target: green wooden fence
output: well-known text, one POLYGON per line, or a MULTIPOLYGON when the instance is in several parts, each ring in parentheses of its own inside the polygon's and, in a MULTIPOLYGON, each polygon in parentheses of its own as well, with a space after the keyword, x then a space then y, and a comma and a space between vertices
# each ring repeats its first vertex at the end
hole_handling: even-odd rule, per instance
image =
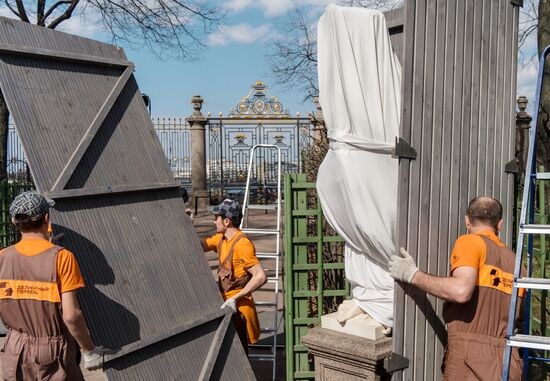
POLYGON ((302 345, 301 338, 314 326, 320 323, 322 315, 333 311, 339 302, 349 295, 349 284, 345 281, 343 257, 343 239, 332 232, 324 220, 321 208, 316 196, 315 183, 306 181, 306 174, 287 174, 284 180, 284 214, 285 218, 284 233, 285 271, 285 305, 286 361, 287 380, 311 380, 315 377, 312 359, 306 347, 302 345))

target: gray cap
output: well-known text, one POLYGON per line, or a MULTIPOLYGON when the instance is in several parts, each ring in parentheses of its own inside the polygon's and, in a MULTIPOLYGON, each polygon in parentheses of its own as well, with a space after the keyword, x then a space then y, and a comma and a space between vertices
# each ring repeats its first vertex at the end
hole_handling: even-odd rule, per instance
POLYGON ((10 215, 13 219, 17 216, 25 216, 32 221, 36 221, 42 218, 49 212, 49 208, 55 205, 54 201, 46 198, 38 193, 33 191, 28 191, 16 196, 10 206, 10 215))
POLYGON ((232 199, 226 199, 218 205, 213 207, 212 213, 216 215, 220 215, 226 218, 240 220, 242 215, 240 206, 238 202, 232 199))

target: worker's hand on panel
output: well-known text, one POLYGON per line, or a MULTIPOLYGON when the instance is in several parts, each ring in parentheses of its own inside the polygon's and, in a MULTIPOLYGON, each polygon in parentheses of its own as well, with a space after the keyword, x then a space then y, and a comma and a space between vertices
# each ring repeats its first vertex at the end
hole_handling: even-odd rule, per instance
POLYGON ((82 351, 84 365, 87 370, 95 370, 99 369, 103 367, 104 359, 104 355, 110 351, 110 349, 101 346, 97 346, 91 351, 82 351))
POLYGON ((227 308, 225 307, 230 308, 235 314, 237 311, 237 303, 235 299, 233 298, 229 298, 222 304, 221 309, 227 308))
POLYGON ((391 256, 389 262, 389 266, 390 274, 394 279, 405 282, 410 284, 416 272, 419 270, 414 260, 403 247, 400 250, 400 256, 396 255, 391 256))

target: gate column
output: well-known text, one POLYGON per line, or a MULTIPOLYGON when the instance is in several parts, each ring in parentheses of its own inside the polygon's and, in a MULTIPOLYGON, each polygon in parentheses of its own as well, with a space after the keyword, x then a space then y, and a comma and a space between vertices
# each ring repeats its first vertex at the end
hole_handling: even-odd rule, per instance
POLYGON ((194 110, 192 114, 185 120, 190 124, 191 138, 191 156, 192 166, 191 177, 192 187, 191 202, 196 211, 206 211, 209 201, 209 193, 206 187, 206 168, 205 127, 207 119, 201 112, 203 98, 199 95, 194 95, 191 100, 194 110))

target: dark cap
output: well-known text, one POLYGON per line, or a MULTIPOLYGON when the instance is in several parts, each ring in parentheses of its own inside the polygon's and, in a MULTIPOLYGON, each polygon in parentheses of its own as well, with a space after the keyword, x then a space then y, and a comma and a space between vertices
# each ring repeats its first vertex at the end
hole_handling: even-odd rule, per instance
POLYGON ((218 205, 213 207, 212 212, 213 214, 218 215, 234 220, 240 220, 242 215, 240 206, 238 202, 232 199, 226 199, 218 205))
POLYGON ((46 198, 38 193, 33 191, 28 191, 16 196, 10 206, 10 216, 15 219, 18 215, 24 219, 28 218, 33 221, 41 220, 49 211, 49 208, 55 205, 54 201, 46 198))

